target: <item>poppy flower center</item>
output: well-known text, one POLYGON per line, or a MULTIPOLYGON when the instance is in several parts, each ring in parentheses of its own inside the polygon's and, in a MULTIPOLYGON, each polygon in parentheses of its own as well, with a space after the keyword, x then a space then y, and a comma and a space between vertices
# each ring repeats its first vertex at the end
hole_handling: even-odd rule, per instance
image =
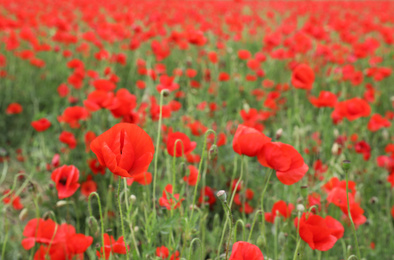
POLYGON ((63 185, 64 186, 65 186, 67 182, 67 178, 63 177, 59 180, 59 183, 63 185))

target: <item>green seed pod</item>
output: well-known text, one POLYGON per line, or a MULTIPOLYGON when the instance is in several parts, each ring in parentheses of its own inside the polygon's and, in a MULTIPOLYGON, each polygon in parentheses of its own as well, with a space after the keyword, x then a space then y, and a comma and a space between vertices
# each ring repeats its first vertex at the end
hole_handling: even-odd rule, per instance
POLYGON ((88 217, 86 221, 88 226, 89 226, 90 231, 94 234, 97 235, 100 229, 98 222, 96 218, 92 216, 88 217))
POLYGON ((266 242, 264 236, 260 235, 257 240, 256 243, 257 246, 261 248, 265 248, 266 244, 266 242))

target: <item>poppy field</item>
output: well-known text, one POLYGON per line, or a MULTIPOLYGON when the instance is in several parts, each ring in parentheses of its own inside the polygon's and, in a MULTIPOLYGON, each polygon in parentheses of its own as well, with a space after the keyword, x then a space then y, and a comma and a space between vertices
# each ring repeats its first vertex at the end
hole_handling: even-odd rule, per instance
POLYGON ((0 259, 149 259, 186 260, 209 259, 251 260, 352 259, 394 259, 394 74, 394 2, 386 1, 118 1, 88 0, 53 1, 47 0, 0 0, 0 230, 0 259))

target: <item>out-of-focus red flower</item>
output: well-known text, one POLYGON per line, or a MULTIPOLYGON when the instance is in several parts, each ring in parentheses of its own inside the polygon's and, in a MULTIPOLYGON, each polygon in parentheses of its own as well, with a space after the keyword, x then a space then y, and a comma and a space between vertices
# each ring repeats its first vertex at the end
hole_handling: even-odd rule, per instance
POLYGON ((304 162, 303 158, 293 146, 286 144, 278 142, 271 142, 264 145, 258 154, 258 160, 263 166, 271 168, 276 170, 276 174, 278 178, 282 183, 286 185, 290 185, 295 183, 302 179, 302 178, 308 170, 309 168, 304 162))
POLYGON ((70 149, 74 149, 76 147, 77 143, 76 139, 73 133, 67 131, 63 131, 60 135, 59 138, 60 142, 64 143, 68 145, 70 149))
POLYGON ((274 223, 276 217, 282 216, 285 219, 289 218, 291 215, 292 210, 294 209, 294 205, 290 203, 287 205, 285 201, 280 200, 273 205, 271 212, 269 212, 265 213, 265 219, 267 222, 274 223))
POLYGON ((188 176, 184 176, 183 179, 187 184, 191 186, 195 186, 199 177, 198 169, 194 166, 193 165, 189 165, 188 167, 189 171, 189 175, 188 176))
POLYGON ((379 114, 374 114, 370 119, 370 120, 368 123, 368 130, 375 132, 382 128, 388 128, 391 126, 391 122, 388 119, 384 118, 379 114))
POLYGON ((152 181, 152 174, 149 172, 145 172, 132 176, 134 177, 128 178, 127 179, 127 185, 131 186, 134 181, 142 185, 149 185, 152 181))
POLYGON ((135 175, 146 172, 152 159, 153 159, 154 149, 153 143, 150 137, 143 129, 136 125, 127 123, 118 123, 92 141, 90 145, 91 150, 95 153, 101 165, 105 166, 114 174, 124 177, 132 177, 135 175))
POLYGON ((81 192, 84 196, 88 198, 91 193, 97 191, 97 183, 93 180, 91 175, 88 175, 87 180, 81 184, 81 192))
POLYGON ((321 107, 334 107, 337 102, 337 97, 334 93, 327 91, 321 91, 319 94, 319 96, 317 98, 312 96, 309 99, 313 106, 320 108, 321 107))
POLYGON ((36 131, 41 132, 45 131, 46 130, 51 126, 51 122, 47 119, 45 118, 41 118, 41 119, 34 121, 31 122, 31 125, 36 131))
POLYGON ((184 199, 185 198, 179 199, 180 195, 178 194, 173 194, 173 188, 171 184, 168 184, 163 191, 162 196, 159 200, 159 202, 160 206, 165 207, 169 210, 175 209, 179 207, 184 199))
POLYGON ((12 191, 8 189, 3 192, 3 195, 8 195, 3 199, 3 203, 5 204, 9 204, 12 203, 13 208, 16 210, 20 210, 24 208, 20 201, 20 197, 15 195, 12 191))
POLYGON ((260 249, 255 245, 243 241, 239 241, 233 244, 233 245, 231 254, 229 260, 264 260, 264 257, 260 249))
MULTIPOLYGON (((97 257, 102 258, 104 257, 104 251, 105 253, 105 260, 109 259, 110 255, 115 253, 118 254, 126 254, 126 249, 125 244, 122 236, 117 239, 119 240, 115 240, 113 236, 111 236, 106 233, 104 235, 104 249, 102 248, 101 247, 100 251, 96 251, 96 253, 97 257)), ((129 245, 128 248, 129 250, 129 245)))
POLYGON ((255 129, 244 125, 239 125, 234 136, 233 143, 233 148, 235 152, 241 155, 245 155, 251 157, 255 157, 265 144, 271 141, 271 138, 267 137, 262 133, 255 129))
POLYGON ((60 122, 64 122, 70 125, 71 128, 79 128, 80 124, 79 123, 80 120, 85 120, 89 117, 89 113, 86 109, 86 108, 78 106, 72 106, 74 107, 70 107, 66 108, 61 116, 58 116, 58 121, 60 122))
POLYGON ((180 157, 183 155, 189 154, 191 152, 196 148, 196 142, 190 140, 188 136, 186 134, 179 132, 175 132, 173 133, 169 133, 167 139, 166 145, 167 147, 167 151, 171 156, 180 157))
POLYGON ((299 64, 293 71, 291 81, 293 86, 296 88, 308 90, 312 89, 315 78, 315 76, 314 72, 308 65, 304 64, 299 64))
POLYGON ((8 115, 14 114, 18 114, 22 112, 23 111, 23 107, 18 103, 13 103, 9 104, 6 110, 6 114, 10 114, 8 115))
POLYGON ((79 177, 79 171, 74 165, 70 165, 70 166, 65 165, 56 169, 52 172, 51 179, 55 182, 57 191, 58 191, 58 195, 59 199, 62 199, 67 198, 73 195, 79 187, 81 185, 78 183, 79 177))
POLYGON ((199 196, 198 203, 200 204, 204 203, 209 205, 211 207, 215 204, 216 200, 216 197, 211 187, 205 186, 203 190, 202 188, 200 192, 200 198, 199 196))
POLYGON ((169 249, 167 247, 163 246, 159 247, 157 247, 156 250, 156 256, 162 259, 167 259, 169 256, 169 249))
POLYGON ((354 98, 340 102, 337 103, 331 115, 334 121, 340 121, 344 118, 346 118, 350 121, 353 121, 361 117, 365 117, 369 116, 371 112, 371 108, 368 103, 364 100, 360 98, 354 98))

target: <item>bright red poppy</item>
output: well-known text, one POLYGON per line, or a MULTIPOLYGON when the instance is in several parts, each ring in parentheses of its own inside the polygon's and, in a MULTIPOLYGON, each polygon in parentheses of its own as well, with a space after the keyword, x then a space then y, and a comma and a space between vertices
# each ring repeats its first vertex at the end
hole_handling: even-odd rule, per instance
POLYGON ((22 112, 23 111, 23 107, 18 103, 12 103, 10 104, 9 104, 6 110, 6 114, 18 114, 22 112))
POLYGON ((278 178, 282 183, 286 185, 290 185, 300 181, 305 174, 309 168, 305 163, 302 157, 294 147, 288 144, 277 142, 271 142, 264 145, 258 154, 258 160, 263 166, 271 168, 276 170, 276 174, 278 178))
POLYGON ((78 183, 79 177, 79 171, 74 165, 70 165, 70 166, 65 165, 55 169, 52 173, 51 178, 56 184, 56 188, 58 192, 58 196, 60 200, 61 199, 67 198, 73 195, 79 187, 81 185, 78 183))
POLYGON ((261 251, 257 246, 247 242, 241 241, 239 241, 233 244, 233 245, 231 254, 229 260, 264 260, 264 257, 261 251))
POLYGON ((382 128, 388 128, 391 126, 391 122, 387 119, 383 117, 379 114, 374 114, 370 119, 370 120, 368 123, 368 130, 375 132, 382 128))
POLYGON ((114 126, 93 140, 90 145, 91 150, 95 153, 101 165, 105 166, 113 173, 119 176, 126 177, 132 177, 135 175, 146 172, 153 158, 154 148, 152 140, 148 134, 143 129, 136 125, 127 123, 119 123, 114 126))
POLYGON ((280 200, 273 205, 271 212, 269 212, 265 213, 265 219, 267 222, 274 223, 275 219, 275 217, 282 217, 285 219, 289 218, 291 215, 292 210, 294 209, 294 205, 290 203, 287 205, 285 201, 280 200))
POLYGON ((251 157, 257 156, 257 155, 264 145, 270 142, 271 138, 268 137, 254 128, 243 125, 239 125, 234 136, 233 143, 233 148, 235 152, 241 155, 245 155, 251 157))
POLYGON ((116 241, 112 235, 111 236, 106 233, 104 235, 104 250, 101 248, 100 251, 96 251, 96 255, 100 258, 104 257, 104 252, 105 249, 105 260, 109 259, 110 255, 115 253, 117 254, 121 254, 125 255, 126 253, 126 249, 124 241, 123 236, 119 237, 120 238, 116 241))
POLYGON ((47 119, 45 118, 41 118, 41 119, 31 122, 31 126, 38 132, 42 132, 46 130, 51 126, 51 122, 47 119))
POLYGON ((183 133, 179 132, 173 132, 175 133, 170 133, 168 134, 166 146, 167 146, 167 151, 171 156, 180 157, 183 155, 189 154, 191 152, 196 148, 196 142, 191 141, 187 135, 183 133))
POLYGON ((169 210, 175 209, 179 207, 184 199, 185 198, 180 199, 180 195, 178 194, 173 194, 173 188, 171 184, 168 184, 163 191, 162 196, 159 200, 159 202, 160 206, 165 207, 169 210))
POLYGON ((310 90, 311 90, 315 79, 315 75, 314 72, 308 65, 304 64, 299 64, 293 71, 291 80, 292 84, 295 88, 310 90))

